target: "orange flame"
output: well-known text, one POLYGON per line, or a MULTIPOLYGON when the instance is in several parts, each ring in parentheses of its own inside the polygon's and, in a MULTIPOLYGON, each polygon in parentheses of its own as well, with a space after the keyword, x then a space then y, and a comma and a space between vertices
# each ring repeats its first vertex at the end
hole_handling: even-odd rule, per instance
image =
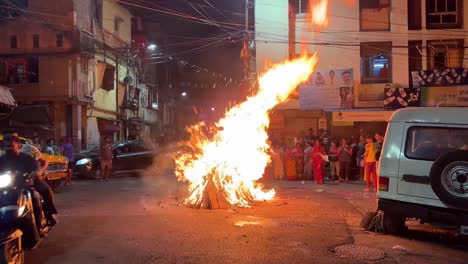
POLYGON ((269 155, 270 149, 267 131, 269 124, 269 113, 278 104, 284 102, 299 84, 308 80, 315 67, 317 60, 315 54, 311 56, 303 56, 297 59, 275 65, 259 78, 259 88, 256 94, 245 101, 227 110, 224 117, 213 126, 209 126, 204 123, 200 123, 187 128, 190 138, 186 141, 181 143, 185 151, 175 157, 176 175, 180 181, 188 182, 189 196, 184 200, 184 204, 205 207, 203 195, 208 185, 213 185, 226 199, 229 204, 242 207, 248 207, 252 202, 257 201, 271 200, 275 194, 274 190, 264 191, 262 186, 256 182, 264 174, 264 169, 271 160, 269 155))
POLYGON ((327 26, 328 24, 328 17, 327 13, 328 7, 328 0, 313 0, 310 5, 309 8, 310 8, 308 18, 310 24, 318 26, 327 26))

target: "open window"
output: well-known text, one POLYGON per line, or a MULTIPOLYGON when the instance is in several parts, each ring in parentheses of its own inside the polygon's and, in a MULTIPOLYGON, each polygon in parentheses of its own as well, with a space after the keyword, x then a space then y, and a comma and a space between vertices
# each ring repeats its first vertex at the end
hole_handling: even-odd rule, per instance
POLYGON ((427 69, 436 69, 455 68, 463 66, 464 52, 464 40, 439 40, 435 41, 427 41, 427 69))
POLYGON ((364 42, 360 44, 361 62, 361 83, 392 83, 392 42, 364 42))
POLYGON ((114 89, 115 79, 115 67, 107 64, 105 68, 103 77, 102 88, 105 90, 110 91, 114 89))

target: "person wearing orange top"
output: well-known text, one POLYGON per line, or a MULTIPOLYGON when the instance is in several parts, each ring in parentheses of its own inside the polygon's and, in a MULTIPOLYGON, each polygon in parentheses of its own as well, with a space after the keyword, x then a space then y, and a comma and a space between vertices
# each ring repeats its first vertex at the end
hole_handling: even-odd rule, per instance
POLYGON ((372 136, 368 135, 367 137, 366 135, 366 141, 367 143, 365 147, 365 151, 363 161, 364 159, 365 165, 366 191, 369 192, 370 190, 371 182, 373 185, 373 190, 376 191, 377 178, 376 175, 376 148, 372 136))

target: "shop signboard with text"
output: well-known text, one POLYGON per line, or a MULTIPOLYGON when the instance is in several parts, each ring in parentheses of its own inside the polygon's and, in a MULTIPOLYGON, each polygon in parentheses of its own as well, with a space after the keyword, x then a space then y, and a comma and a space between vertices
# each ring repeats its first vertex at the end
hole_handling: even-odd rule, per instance
POLYGON ((390 118, 393 112, 394 111, 338 111, 336 112, 332 112, 332 121, 335 122, 377 122, 387 122, 390 118))
POLYGON ((422 91, 421 106, 430 106, 428 107, 445 106, 454 107, 458 106, 464 107, 468 106, 468 86, 450 86, 448 87, 429 87, 421 88, 422 91))
POLYGON ((384 95, 384 101, 383 101, 385 109, 396 109, 408 107, 416 107, 420 106, 421 102, 421 88, 385 88, 384 95))
POLYGON ((319 70, 315 71, 307 82, 299 86, 299 103, 300 109, 305 110, 352 108, 354 107, 354 90, 353 69, 336 69, 334 70, 319 70))

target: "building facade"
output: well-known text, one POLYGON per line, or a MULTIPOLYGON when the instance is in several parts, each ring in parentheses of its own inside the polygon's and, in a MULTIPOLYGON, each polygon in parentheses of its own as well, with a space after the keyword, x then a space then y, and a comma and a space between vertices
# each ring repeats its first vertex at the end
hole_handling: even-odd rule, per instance
POLYGON ((257 0, 255 8, 255 36, 257 72, 261 73, 265 61, 277 62, 300 55, 302 51, 318 52, 317 70, 337 72, 341 69, 350 69, 354 81, 353 106, 340 109, 333 107, 302 107, 300 96, 292 99, 278 108, 277 126, 286 130, 286 134, 296 133, 300 129, 327 127, 335 134, 342 134, 362 128, 383 131, 388 113, 384 113, 384 87, 415 87, 411 72, 438 69, 442 70, 467 67, 467 50, 465 46, 468 36, 464 33, 468 25, 468 9, 463 0, 423 1, 419 0, 377 0, 329 1, 327 26, 315 27, 308 22, 310 6, 308 0, 257 0), (309 120, 292 120, 296 114, 300 116, 311 116, 309 120), (360 114, 346 113, 360 111, 360 114), (341 120, 336 119, 339 113, 341 120))
MULTIPOLYGON (((147 87, 141 80, 140 59, 131 48, 132 32, 132 14, 114 0, 88 0, 36 1, 28 0, 24 6, 11 8, 17 12, 0 23, 0 27, 4 33, 0 41, 0 82, 12 89, 14 96, 20 105, 18 117, 10 122, 10 126, 18 127, 25 136, 39 135, 43 142, 49 138, 58 140, 66 136, 72 137, 77 149, 85 149, 98 145, 103 135, 110 135, 116 140, 126 139, 130 137, 128 121, 144 116, 142 123, 149 124, 155 121, 156 112, 140 108, 140 101, 147 102, 147 87), (129 114, 127 106, 128 101, 138 101, 129 114), (38 105, 42 106, 40 117, 32 112, 37 113, 38 105)), ((147 138, 148 128, 139 129, 134 138, 147 138)))

